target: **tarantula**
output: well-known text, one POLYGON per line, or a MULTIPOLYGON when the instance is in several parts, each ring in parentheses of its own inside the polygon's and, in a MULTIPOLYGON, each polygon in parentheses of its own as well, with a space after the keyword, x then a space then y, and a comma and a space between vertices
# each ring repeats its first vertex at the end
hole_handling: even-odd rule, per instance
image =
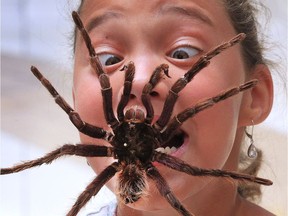
POLYGON ((204 55, 187 71, 183 77, 178 79, 171 88, 164 104, 162 112, 158 120, 152 125, 154 113, 152 104, 149 97, 153 89, 160 81, 163 76, 169 77, 167 64, 162 64, 154 70, 148 83, 144 86, 141 98, 144 108, 136 107, 129 108, 124 112, 125 108, 129 101, 135 70, 135 65, 131 62, 122 69, 125 73, 124 89, 117 110, 117 118, 115 117, 112 106, 112 88, 110 84, 109 77, 105 72, 92 45, 91 40, 77 12, 73 12, 72 17, 85 42, 89 52, 91 65, 95 71, 100 81, 105 118, 112 131, 108 131, 83 121, 79 115, 58 93, 52 85, 40 72, 36 67, 32 66, 31 70, 38 80, 46 87, 57 103, 67 114, 72 122, 79 131, 91 137, 104 140, 110 143, 110 147, 91 144, 65 145, 38 159, 29 161, 12 167, 1 169, 1 175, 13 173, 44 164, 48 164, 60 157, 66 155, 74 155, 86 157, 112 157, 117 160, 102 171, 87 187, 77 200, 67 215, 75 216, 91 197, 96 195, 103 185, 119 172, 118 187, 120 199, 127 203, 133 203, 140 199, 146 187, 146 179, 150 178, 154 181, 160 193, 180 215, 187 216, 193 215, 181 204, 170 189, 166 181, 151 162, 158 162, 172 169, 194 176, 206 176, 221 177, 252 182, 265 185, 272 185, 271 181, 253 176, 229 171, 203 169, 192 166, 179 159, 160 151, 164 148, 180 147, 183 142, 183 133, 179 128, 186 120, 217 103, 253 87, 257 84, 257 80, 251 80, 237 87, 232 88, 184 110, 171 118, 173 109, 178 97, 178 93, 187 85, 200 70, 207 66, 212 58, 228 48, 240 42, 245 38, 245 34, 241 33, 227 42, 220 45, 204 55))

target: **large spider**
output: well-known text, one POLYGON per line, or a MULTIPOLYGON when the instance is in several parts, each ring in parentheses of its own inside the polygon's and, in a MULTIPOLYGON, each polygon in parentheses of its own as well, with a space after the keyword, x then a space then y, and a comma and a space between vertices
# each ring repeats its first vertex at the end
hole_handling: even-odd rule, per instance
POLYGON ((150 178, 154 181, 160 193, 180 215, 187 216, 193 215, 181 204, 170 189, 167 183, 152 162, 158 162, 172 169, 194 176, 206 176, 221 177, 267 185, 272 185, 271 181, 253 176, 229 171, 203 169, 189 165, 183 161, 160 151, 166 148, 179 147, 183 142, 183 133, 179 127, 189 118, 221 101, 253 87, 257 84, 257 80, 251 80, 237 87, 232 88, 184 110, 176 115, 171 119, 173 108, 178 97, 178 93, 187 85, 200 70, 207 66, 212 58, 228 48, 240 42, 245 38, 245 34, 241 33, 227 42, 220 45, 204 55, 187 71, 183 77, 178 79, 171 88, 166 99, 162 112, 158 120, 152 125, 154 115, 153 108, 149 96, 153 89, 165 74, 169 78, 168 65, 162 64, 154 70, 148 83, 144 86, 141 99, 144 107, 136 106, 130 108, 124 113, 125 108, 129 101, 135 70, 134 64, 131 62, 122 69, 125 73, 124 90, 117 109, 117 118, 115 117, 112 106, 112 89, 108 76, 103 69, 91 43, 90 39, 77 12, 72 13, 74 22, 81 33, 89 52, 91 64, 99 79, 103 98, 103 106, 106 122, 111 127, 112 133, 99 127, 83 122, 81 118, 59 94, 51 84, 40 72, 36 67, 32 66, 31 70, 34 74, 48 90, 58 104, 68 115, 71 121, 79 131, 91 137, 104 140, 110 143, 111 147, 96 145, 81 144, 75 145, 67 144, 38 159, 33 160, 8 168, 1 169, 1 175, 13 173, 44 164, 48 164, 60 157, 66 155, 74 155, 86 157, 112 157, 117 160, 102 171, 87 187, 80 195, 67 216, 75 216, 91 197, 96 195, 103 185, 119 172, 118 186, 119 196, 124 203, 133 203, 140 199, 146 187, 146 179, 150 178))

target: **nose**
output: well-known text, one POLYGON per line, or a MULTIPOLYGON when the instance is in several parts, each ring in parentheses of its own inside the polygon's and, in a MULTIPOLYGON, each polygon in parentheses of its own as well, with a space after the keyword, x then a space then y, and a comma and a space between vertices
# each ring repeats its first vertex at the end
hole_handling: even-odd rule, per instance
MULTIPOLYGON (((168 73, 168 66, 167 64, 163 64, 146 65, 142 63, 141 63, 137 65, 134 61, 135 67, 135 73, 134 78, 132 82, 132 86, 129 98, 131 100, 140 100, 143 96, 143 94, 148 96, 154 99, 163 99, 167 94, 169 89, 165 80, 168 76, 170 78, 169 74, 168 73)), ((120 98, 123 92, 124 85, 121 90, 120 88, 119 94, 119 98, 120 98)))
MULTIPOLYGON (((147 115, 149 115, 150 111, 152 116, 153 109, 157 107, 163 106, 163 103, 168 93, 169 89, 169 82, 167 82, 167 77, 169 77, 168 70, 168 65, 164 64, 159 61, 158 62, 149 60, 143 58, 140 60, 134 59, 135 71, 134 78, 132 82, 132 87, 130 92, 128 105, 138 105, 142 103, 146 107, 147 115)), ((124 86, 122 86, 118 94, 118 99, 120 99, 123 93, 124 86)))

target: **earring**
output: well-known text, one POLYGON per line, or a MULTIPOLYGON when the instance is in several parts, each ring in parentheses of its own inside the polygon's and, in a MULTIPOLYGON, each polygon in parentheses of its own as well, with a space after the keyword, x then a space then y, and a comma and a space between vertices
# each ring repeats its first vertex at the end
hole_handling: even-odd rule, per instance
POLYGON ((256 158, 258 154, 257 149, 254 144, 253 136, 254 128, 254 122, 252 119, 252 125, 251 134, 248 133, 246 129, 245 128, 245 133, 250 140, 250 146, 248 148, 247 154, 249 158, 255 159, 256 158))

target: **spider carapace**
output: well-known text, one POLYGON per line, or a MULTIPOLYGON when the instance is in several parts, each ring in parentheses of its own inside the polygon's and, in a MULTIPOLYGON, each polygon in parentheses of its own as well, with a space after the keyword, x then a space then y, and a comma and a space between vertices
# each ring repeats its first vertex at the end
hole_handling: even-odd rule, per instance
POLYGON ((141 109, 137 108, 130 108, 125 114, 124 122, 119 125, 115 133, 115 136, 111 142, 113 143, 114 149, 115 158, 119 159, 119 161, 127 164, 132 163, 136 164, 140 163, 144 165, 148 163, 152 160, 152 156, 156 145, 159 144, 156 131, 149 125, 144 123, 144 113, 141 109))
POLYGON ((52 85, 40 72, 36 67, 32 66, 31 70, 36 77, 52 95, 56 102, 67 114, 78 131, 91 137, 108 141, 112 146, 92 144, 83 144, 73 145, 68 143, 40 158, 22 163, 9 168, 1 168, 1 175, 19 172, 43 164, 47 164, 64 155, 75 155, 85 157, 114 157, 115 161, 101 172, 96 177, 79 196, 67 216, 75 216, 88 201, 117 173, 118 181, 117 195, 126 203, 137 202, 144 194, 147 187, 147 179, 154 183, 159 192, 180 215, 187 216, 193 215, 181 203, 173 193, 168 184, 154 164, 158 163, 180 172, 193 176, 204 176, 228 178, 240 181, 247 181, 259 184, 268 185, 273 184, 270 180, 235 172, 216 169, 204 169, 193 166, 168 153, 177 150, 183 143, 187 135, 181 129, 181 125, 188 119, 193 117, 198 113, 218 103, 253 87, 257 84, 257 80, 251 80, 222 92, 212 97, 199 102, 172 117, 173 109, 178 97, 178 93, 204 68, 209 65, 211 59, 226 49, 239 43, 246 37, 242 32, 230 40, 216 47, 199 58, 184 75, 177 80, 171 87, 169 91, 159 118, 155 119, 153 107, 150 98, 154 88, 164 76, 169 77, 167 64, 162 64, 153 71, 149 80, 142 90, 141 100, 142 104, 127 107, 131 93, 135 70, 133 62, 128 63, 121 71, 125 71, 124 86, 122 96, 117 107, 117 117, 115 117, 112 102, 112 87, 108 76, 105 72, 92 45, 91 40, 77 12, 73 12, 72 16, 77 27, 83 38, 90 56, 90 64, 99 80, 103 99, 103 109, 106 121, 112 130, 111 132, 83 121, 78 113, 63 99, 52 85))

